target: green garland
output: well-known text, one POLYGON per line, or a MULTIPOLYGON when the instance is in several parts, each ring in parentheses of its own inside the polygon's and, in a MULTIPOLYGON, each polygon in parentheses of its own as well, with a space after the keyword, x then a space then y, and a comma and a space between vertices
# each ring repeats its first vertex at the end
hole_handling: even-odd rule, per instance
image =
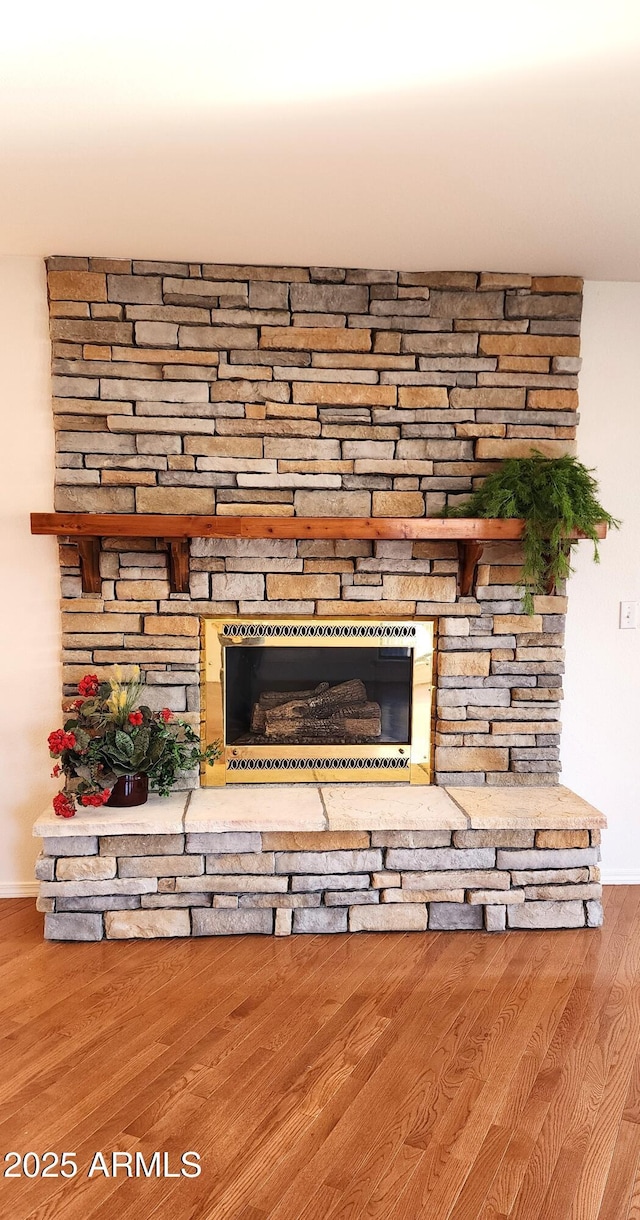
POLYGON ((533 613, 533 595, 544 593, 548 585, 565 580, 571 571, 569 535, 576 529, 594 542, 594 561, 599 562, 598 542, 596 528, 601 522, 618 529, 620 523, 604 510, 598 499, 598 486, 590 471, 574 457, 548 458, 535 449, 530 457, 506 459, 498 470, 489 475, 464 503, 446 510, 446 516, 492 518, 523 518, 525 522, 523 538, 524 560, 522 577, 523 607, 526 613, 533 613))

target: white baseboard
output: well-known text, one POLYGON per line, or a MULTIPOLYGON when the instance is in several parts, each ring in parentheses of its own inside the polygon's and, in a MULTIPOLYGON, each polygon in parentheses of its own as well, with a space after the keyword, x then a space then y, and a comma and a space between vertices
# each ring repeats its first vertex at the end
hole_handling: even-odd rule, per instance
POLYGON ((640 868, 635 870, 621 871, 612 870, 612 871, 602 870, 602 883, 605 885, 640 885, 640 868))
POLYGON ((13 883, 8 882, 4 883, 0 883, 0 898, 35 897, 38 895, 39 887, 38 882, 32 881, 33 882, 13 883))

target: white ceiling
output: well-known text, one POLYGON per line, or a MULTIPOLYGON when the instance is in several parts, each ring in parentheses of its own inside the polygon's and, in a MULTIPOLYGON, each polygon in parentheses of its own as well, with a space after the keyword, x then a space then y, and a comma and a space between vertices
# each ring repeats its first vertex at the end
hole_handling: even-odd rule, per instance
POLYGON ((0 252, 16 254, 74 253, 213 261, 454 269, 474 268, 581 274, 590 279, 640 280, 640 2, 634 0, 395 0, 351 0, 176 3, 113 0, 107 5, 40 0, 4 15, 0 51, 0 252))

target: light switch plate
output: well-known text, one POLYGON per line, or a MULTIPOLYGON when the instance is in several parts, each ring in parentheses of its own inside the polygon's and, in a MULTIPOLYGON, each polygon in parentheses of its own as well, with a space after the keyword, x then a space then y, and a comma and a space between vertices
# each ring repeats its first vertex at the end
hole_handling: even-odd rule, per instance
POLYGON ((619 624, 621 629, 633 629, 637 628, 637 619, 638 603, 635 601, 620 602, 620 622, 619 624))

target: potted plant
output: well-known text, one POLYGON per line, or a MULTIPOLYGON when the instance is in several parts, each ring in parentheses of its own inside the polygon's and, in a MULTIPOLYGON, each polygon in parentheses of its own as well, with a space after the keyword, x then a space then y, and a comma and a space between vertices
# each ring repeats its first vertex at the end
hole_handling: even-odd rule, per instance
POLYGON ((530 457, 506 459, 497 471, 490 474, 465 502, 447 510, 449 516, 492 518, 523 518, 525 522, 523 536, 524 561, 522 574, 523 608, 526 613, 533 613, 533 595, 551 591, 571 573, 570 551, 572 531, 577 531, 594 542, 594 561, 599 562, 597 527, 601 523, 617 528, 621 525, 599 504, 597 484, 590 471, 572 455, 549 459, 535 449, 530 457))
POLYGON ((59 729, 48 735, 50 755, 59 760, 53 768, 53 776, 65 775, 65 786, 53 800, 54 813, 63 817, 75 816, 76 806, 131 806, 146 802, 150 781, 162 797, 169 794, 180 773, 194 767, 203 761, 212 762, 219 756, 220 748, 217 742, 201 750, 200 739, 188 723, 175 718, 168 708, 155 712, 140 701, 144 687, 138 666, 127 676, 116 667, 115 677, 101 683, 95 674, 86 675, 78 685, 79 698, 74 702, 72 714, 59 729))

